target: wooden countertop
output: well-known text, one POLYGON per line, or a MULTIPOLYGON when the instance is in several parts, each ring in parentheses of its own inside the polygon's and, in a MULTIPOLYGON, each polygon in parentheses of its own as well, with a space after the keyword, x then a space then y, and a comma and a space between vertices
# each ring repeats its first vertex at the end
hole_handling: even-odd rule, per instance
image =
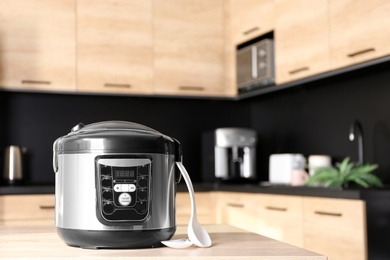
MULTIPOLYGON (((213 246, 209 248, 202 248, 192 247, 185 249, 173 249, 164 247, 148 249, 116 250, 98 250, 82 249, 68 246, 60 239, 52 225, 46 225, 24 226, 0 226, 0 259, 14 259, 18 258, 39 259, 89 259, 93 258, 116 259, 193 259, 286 259, 304 259, 325 260, 327 258, 316 253, 249 232, 227 225, 206 225, 206 229, 208 230, 213 241, 213 246)), ((179 226, 174 238, 179 238, 186 237, 186 226, 179 226)))

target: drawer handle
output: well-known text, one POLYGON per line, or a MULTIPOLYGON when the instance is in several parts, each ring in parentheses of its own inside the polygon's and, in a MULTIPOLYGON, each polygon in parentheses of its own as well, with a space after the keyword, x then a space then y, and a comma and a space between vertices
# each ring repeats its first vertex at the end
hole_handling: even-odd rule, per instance
POLYGON ((232 207, 240 208, 244 208, 244 204, 236 203, 228 203, 227 206, 232 207))
POLYGON ((104 83, 104 87, 113 88, 129 88, 132 86, 129 84, 118 84, 110 83, 106 83, 105 85, 104 83))
POLYGON ((259 30, 259 27, 254 27, 252 28, 247 30, 242 33, 245 35, 247 35, 259 30))
POLYGON ((368 49, 364 49, 353 53, 348 54, 347 56, 352 58, 353 57, 363 54, 370 52, 376 51, 375 50, 375 48, 366 48, 368 49))
POLYGON ((289 73, 290 75, 297 74, 297 73, 309 70, 309 67, 303 67, 289 71, 289 73))
POLYGON ((40 205, 39 208, 43 210, 50 210, 55 209, 55 206, 53 205, 40 205))
POLYGON ((329 216, 340 217, 343 215, 340 213, 327 212, 321 211, 315 211, 314 213, 318 215, 324 215, 329 216))
POLYGON ((194 91, 204 91, 205 89, 204 87, 200 86, 179 86, 180 91, 181 90, 194 91))
POLYGON ((270 206, 266 206, 265 209, 275 211, 287 211, 287 208, 277 207, 270 206))
POLYGON ((20 83, 25 84, 37 84, 50 85, 51 83, 50 81, 46 81, 32 80, 22 80, 22 82, 20 83))

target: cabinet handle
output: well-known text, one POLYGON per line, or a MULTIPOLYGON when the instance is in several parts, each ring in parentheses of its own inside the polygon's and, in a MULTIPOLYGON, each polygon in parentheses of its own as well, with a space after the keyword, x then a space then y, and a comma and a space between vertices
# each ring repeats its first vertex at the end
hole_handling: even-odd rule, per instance
POLYGON ((314 213, 318 215, 324 215, 328 216, 341 217, 342 215, 342 213, 327 212, 323 211, 315 211, 314 213))
POLYGON ((42 210, 50 210, 55 209, 55 206, 53 205, 41 205, 38 207, 42 210))
POLYGON ((366 48, 368 49, 364 49, 353 53, 348 54, 347 56, 352 58, 353 57, 363 54, 370 52, 376 51, 375 50, 375 48, 366 48))
POLYGON ((242 33, 245 35, 247 35, 259 30, 261 28, 257 27, 253 27, 253 28, 247 30, 242 33))
POLYGON ((129 88, 132 86, 129 84, 119 84, 111 83, 107 83, 103 85, 105 86, 103 87, 112 88, 110 87, 115 88, 129 88))
POLYGON ((303 67, 289 71, 290 76, 291 75, 301 72, 309 70, 309 67, 303 67))
POLYGON ((227 206, 232 207, 240 208, 244 208, 244 204, 236 203, 228 203, 227 206))
POLYGON ((21 83, 24 84, 39 84, 50 85, 51 83, 50 81, 46 81, 32 80, 22 80, 21 83))
POLYGON ((204 91, 205 89, 204 87, 200 86, 179 86, 180 91, 181 90, 196 91, 204 91))
POLYGON ((280 207, 266 206, 265 209, 275 211, 287 211, 287 208, 280 207))

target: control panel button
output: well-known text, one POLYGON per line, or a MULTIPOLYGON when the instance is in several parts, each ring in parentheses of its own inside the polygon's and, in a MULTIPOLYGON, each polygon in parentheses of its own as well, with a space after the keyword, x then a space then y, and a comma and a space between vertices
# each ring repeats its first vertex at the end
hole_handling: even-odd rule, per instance
POLYGON ((139 192, 138 190, 137 196, 138 194, 138 199, 141 200, 145 200, 147 197, 147 191, 145 190, 140 190, 139 192))
POLYGON ((117 192, 134 192, 136 190, 136 186, 133 184, 115 184, 114 187, 114 191, 117 192))
POLYGON ((133 184, 128 184, 129 188, 129 192, 134 192, 136 190, 136 186, 133 184))
POLYGON ((130 205, 131 201, 131 195, 128 193, 124 193, 120 194, 118 198, 118 202, 123 206, 127 206, 130 205))
POLYGON ((102 186, 105 187, 111 187, 112 185, 112 180, 108 178, 104 179, 102 181, 102 186))
POLYGON ((103 199, 108 200, 112 200, 113 198, 113 196, 112 191, 106 190, 105 191, 104 190, 102 194, 103 198, 103 199))
POLYGON ((139 175, 143 176, 148 175, 149 171, 149 165, 143 165, 138 167, 138 171, 139 175))
POLYGON ((148 185, 148 180, 146 178, 142 178, 138 180, 138 186, 142 188, 146 188, 148 185))
POLYGON ((101 171, 102 174, 105 175, 110 175, 111 173, 111 167, 107 166, 102 166, 101 171))
POLYGON ((147 203, 145 202, 140 202, 136 204, 135 208, 138 213, 142 214, 146 212, 147 208, 147 203))
POLYGON ((104 204, 103 208, 103 212, 106 214, 111 214, 113 213, 115 209, 113 205, 114 204, 104 204))

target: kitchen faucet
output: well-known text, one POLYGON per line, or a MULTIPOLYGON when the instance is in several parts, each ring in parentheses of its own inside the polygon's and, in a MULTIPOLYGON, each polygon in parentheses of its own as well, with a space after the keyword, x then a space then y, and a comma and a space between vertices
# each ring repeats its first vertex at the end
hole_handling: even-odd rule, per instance
POLYGON ((358 143, 358 147, 359 163, 362 164, 364 163, 364 144, 363 129, 361 123, 357 120, 355 120, 352 124, 350 129, 349 138, 350 141, 354 141, 357 135, 358 143))

